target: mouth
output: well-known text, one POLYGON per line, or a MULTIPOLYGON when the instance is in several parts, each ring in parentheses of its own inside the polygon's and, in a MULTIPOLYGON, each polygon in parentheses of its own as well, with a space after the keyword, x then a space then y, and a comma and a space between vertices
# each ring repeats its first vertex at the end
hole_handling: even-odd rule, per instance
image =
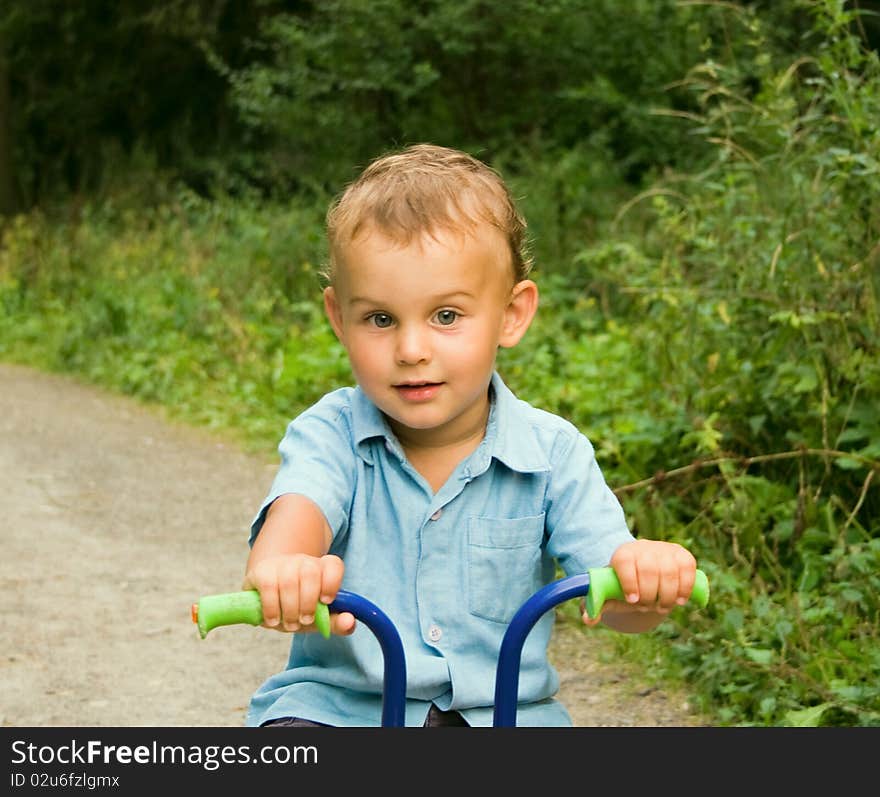
POLYGON ((409 401, 424 401, 433 398, 444 383, 441 382, 413 381, 408 381, 403 383, 398 383, 393 386, 400 396, 409 401))

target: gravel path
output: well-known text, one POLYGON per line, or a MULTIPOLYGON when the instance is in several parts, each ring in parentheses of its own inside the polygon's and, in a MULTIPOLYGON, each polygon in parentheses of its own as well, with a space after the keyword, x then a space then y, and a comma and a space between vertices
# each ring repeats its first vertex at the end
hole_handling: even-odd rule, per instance
MULTIPOLYGON (((288 636, 246 626, 217 629, 201 641, 190 620, 190 604, 202 594, 238 589, 247 552, 246 529, 271 480, 277 461, 246 455, 226 441, 164 419, 159 412, 56 375, 0 363, 0 508, 6 526, 0 569, 0 675, 0 726, 237 726, 243 724, 248 697, 261 682, 284 665, 290 640, 288 636)), ((674 726, 703 724, 682 695, 651 687, 633 670, 612 662, 609 641, 598 634, 584 640, 581 628, 559 623, 550 651, 562 680, 560 695, 578 726, 674 726)))

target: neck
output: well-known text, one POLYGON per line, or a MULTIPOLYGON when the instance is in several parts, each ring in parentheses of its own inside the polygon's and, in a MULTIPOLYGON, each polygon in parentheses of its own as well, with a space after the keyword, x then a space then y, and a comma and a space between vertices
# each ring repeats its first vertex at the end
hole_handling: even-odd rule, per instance
POLYGON ((392 421, 392 428, 399 440, 410 463, 426 480, 434 493, 438 492, 461 462, 478 448, 485 435, 489 409, 488 402, 479 423, 469 425, 458 430, 456 434, 450 434, 448 430, 413 430, 400 427, 392 421))
POLYGON ((436 453, 442 450, 475 449, 484 438, 489 414, 489 400, 474 419, 459 419, 463 422, 455 428, 421 429, 412 429, 401 425, 389 417, 389 424, 406 452, 436 453))

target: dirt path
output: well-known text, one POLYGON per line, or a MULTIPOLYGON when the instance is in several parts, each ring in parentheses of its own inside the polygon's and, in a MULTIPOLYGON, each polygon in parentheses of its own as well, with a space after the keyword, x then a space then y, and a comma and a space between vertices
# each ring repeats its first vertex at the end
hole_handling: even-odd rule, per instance
MULTIPOLYGON (((201 641, 190 620, 189 605, 202 594, 238 589, 247 552, 246 529, 273 476, 276 462, 248 456, 218 438, 165 421, 156 411, 60 377, 0 363, 0 504, 5 530, 0 569, 0 726, 235 726, 243 724, 249 696, 266 677, 284 667, 289 641, 287 636, 245 626, 218 629, 201 641)), ((562 680, 561 695, 577 725, 654 726, 701 724, 682 696, 650 688, 634 674, 606 661, 608 643, 582 640, 580 630, 559 625, 551 651, 562 680)))

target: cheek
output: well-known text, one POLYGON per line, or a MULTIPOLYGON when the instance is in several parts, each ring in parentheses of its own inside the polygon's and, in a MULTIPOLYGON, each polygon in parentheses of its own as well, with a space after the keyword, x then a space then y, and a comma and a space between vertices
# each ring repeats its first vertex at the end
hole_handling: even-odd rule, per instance
POLYGON ((457 351, 472 358, 479 358, 493 352, 497 349, 500 333, 500 326, 496 317, 482 319, 469 327, 463 334, 450 338, 448 348, 453 352, 457 351))
POLYGON ((385 346, 383 346, 381 341, 374 337, 354 334, 348 338, 348 344, 347 348, 350 360, 354 366, 363 365, 371 366, 379 363, 383 359, 385 346))
POLYGON ((481 335, 477 336, 470 336, 452 337, 444 340, 441 346, 435 348, 435 356, 443 359, 447 366, 452 369, 458 367, 463 369, 482 368, 491 364, 496 356, 497 346, 493 346, 491 336, 481 335))

